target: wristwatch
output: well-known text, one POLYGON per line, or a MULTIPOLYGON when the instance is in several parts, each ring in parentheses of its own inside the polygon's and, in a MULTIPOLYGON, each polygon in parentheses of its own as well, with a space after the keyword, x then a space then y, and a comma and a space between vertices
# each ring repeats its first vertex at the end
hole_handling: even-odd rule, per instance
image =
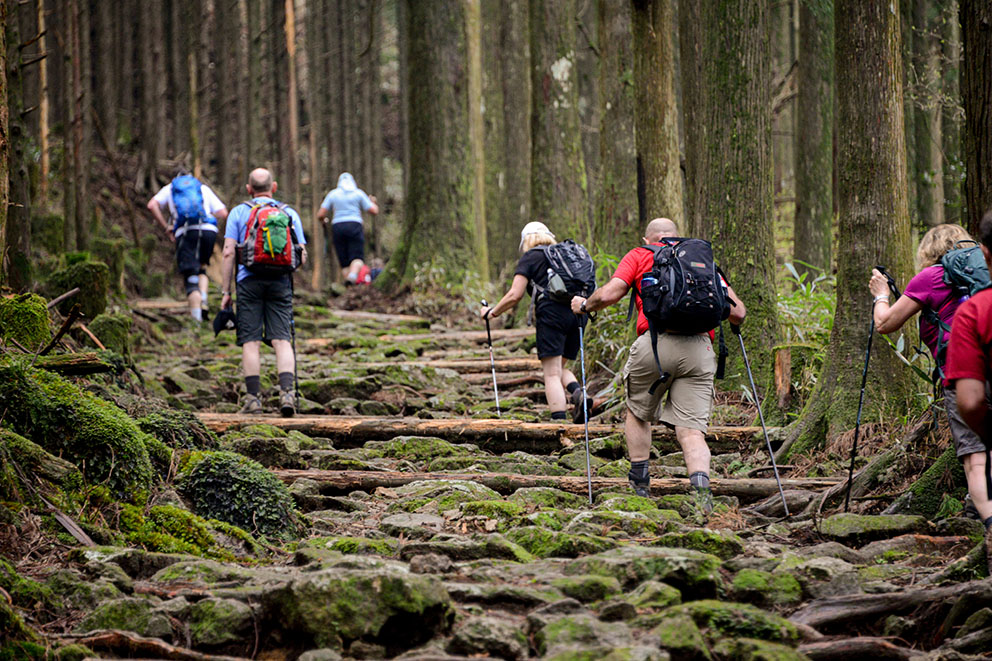
POLYGON ((580 311, 584 313, 588 312, 587 311, 586 305, 587 301, 585 299, 582 304, 580 306, 580 311))

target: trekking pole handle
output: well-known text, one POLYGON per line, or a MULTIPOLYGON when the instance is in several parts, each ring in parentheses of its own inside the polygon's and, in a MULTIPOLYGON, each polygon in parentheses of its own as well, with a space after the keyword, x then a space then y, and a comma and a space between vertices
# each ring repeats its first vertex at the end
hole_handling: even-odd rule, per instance
POLYGON ((897 286, 894 278, 887 272, 885 267, 877 264, 874 268, 880 272, 887 280, 888 287, 895 298, 899 298, 901 294, 897 286))
POLYGON ((731 323, 730 327, 733 333, 738 336, 741 336, 741 332, 740 325, 731 323))

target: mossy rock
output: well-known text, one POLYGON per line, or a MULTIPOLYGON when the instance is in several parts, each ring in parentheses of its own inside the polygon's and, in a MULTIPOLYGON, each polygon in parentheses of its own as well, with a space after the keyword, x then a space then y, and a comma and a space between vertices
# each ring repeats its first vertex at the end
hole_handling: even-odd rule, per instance
POLYGON ((50 321, 47 304, 44 298, 32 293, 27 293, 0 299, 0 336, 5 341, 14 340, 29 350, 39 350, 51 339, 50 321))
POLYGON ((638 609, 660 610, 681 603, 681 594, 679 590, 663 582, 651 580, 646 580, 627 596, 627 601, 638 609))
POLYGON ((300 380, 299 385, 300 394, 308 399, 322 404, 326 404, 335 399, 345 397, 355 398, 360 401, 366 400, 371 394, 379 389, 379 383, 377 379, 364 376, 347 375, 314 380, 300 380))
POLYGON ((236 564, 222 563, 213 560, 185 559, 171 564, 160 569, 151 576, 150 580, 155 583, 175 583, 198 586, 207 587, 223 583, 228 584, 239 584, 248 581, 252 576, 252 571, 236 564))
POLYGON ((808 661, 809 657, 786 645, 767 641, 745 638, 732 638, 720 640, 713 648, 713 652, 721 658, 737 661, 808 661))
POLYGON ((673 658, 689 661, 711 661, 713 657, 709 650, 709 646, 699 628, 690 616, 683 614, 669 614, 661 619, 652 631, 652 635, 658 638, 660 648, 669 652, 673 658))
POLYGON ((587 532, 591 534, 621 534, 636 537, 653 537, 661 534, 670 529, 673 524, 669 521, 663 520, 656 520, 641 512, 615 512, 603 510, 581 512, 576 514, 565 528, 565 532, 587 532))
POLYGON ((518 502, 524 505, 539 508, 562 509, 578 509, 587 505, 588 500, 582 496, 570 493, 551 487, 528 487, 519 489, 508 497, 508 501, 518 502))
POLYGON ((96 261, 81 261, 52 274, 48 281, 48 290, 55 296, 77 287, 81 288, 79 294, 59 304, 59 311, 66 315, 73 305, 79 304, 83 315, 89 319, 94 319, 106 310, 110 273, 109 268, 105 263, 96 261))
POLYGON ((795 643, 798 639, 798 631, 794 625, 783 617, 764 611, 752 605, 707 599, 674 606, 664 611, 663 615, 688 616, 703 630, 711 641, 717 641, 725 637, 743 637, 782 643, 795 643))
POLYGON ((461 503, 460 508, 463 514, 467 516, 482 516, 499 521, 503 528, 520 518, 525 512, 524 507, 517 503, 494 499, 481 501, 468 501, 461 503))
MULTIPOLYGON (((587 466, 587 458, 584 449, 561 454, 558 458, 557 463, 571 471, 585 473, 587 466)), ((589 466, 595 471, 607 463, 599 457, 589 456, 589 466)))
POLYGON ((128 358, 131 352, 130 333, 132 320, 129 316, 103 313, 97 316, 88 326, 90 330, 108 350, 113 351, 128 358))
POLYGON ((123 294, 123 276, 125 265, 126 240, 122 239, 111 239, 96 237, 89 240, 89 248, 95 259, 106 264, 109 271, 108 275, 110 287, 117 294, 123 294))
POLYGON ((150 438, 118 407, 96 397, 63 378, 48 372, 30 367, 23 361, 16 360, 0 364, 0 405, 5 411, 5 421, 16 432, 36 441, 49 452, 70 461, 78 466, 85 466, 87 480, 94 483, 104 483, 119 496, 138 497, 150 488, 153 476, 147 446, 150 438))
POLYGON ((189 629, 193 644, 197 646, 216 647, 243 642, 252 629, 254 620, 253 612, 250 606, 240 600, 209 597, 196 602, 190 610, 189 629))
POLYGON ((735 598, 742 601, 752 602, 762 605, 775 605, 796 603, 802 599, 802 589, 800 583, 792 574, 785 572, 774 573, 753 569, 743 569, 734 576, 732 587, 735 598))
POLYGON ((616 577, 625 587, 632 587, 647 579, 663 581, 685 593, 701 597, 716 596, 723 586, 719 571, 721 562, 717 557, 688 549, 657 548, 628 545, 598 554, 579 558, 563 568, 566 574, 598 574, 616 577))
POLYGON ((438 512, 456 509, 464 502, 484 500, 497 500, 501 498, 496 491, 478 483, 465 480, 424 480, 410 483, 394 490, 401 499, 412 501, 436 501, 438 512))
POLYGON ((592 602, 601 600, 620 593, 621 587, 616 578, 596 575, 580 575, 557 578, 551 581, 551 585, 567 596, 583 602, 592 602))
POLYGON ((153 436, 169 447, 174 449, 207 450, 219 448, 219 441, 215 433, 207 428, 193 412, 164 408, 136 420, 142 431, 153 436))
POLYGON ((10 597, 14 605, 25 610, 33 611, 36 618, 44 618, 44 612, 51 614, 61 611, 64 605, 61 598, 46 584, 19 575, 13 567, 4 559, 0 556, 0 586, 10 597))
POLYGON ((934 519, 940 510, 944 495, 949 491, 966 487, 966 480, 961 460, 957 458, 954 447, 952 446, 946 449, 889 509, 893 513, 923 516, 928 519, 934 519))
POLYGON ((342 537, 327 537, 306 540, 304 547, 348 555, 377 555, 387 557, 395 556, 399 547, 398 541, 393 539, 373 539, 358 537, 340 536, 342 537))
POLYGON ((132 505, 124 505, 120 518, 120 528, 130 543, 154 552, 169 553, 182 553, 232 561, 236 556, 258 551, 257 543, 248 533, 229 524, 208 521, 194 514, 171 505, 161 505, 150 508, 147 513, 132 505), (219 540, 224 537, 231 538, 237 546, 237 554, 219 540))
POLYGON ((909 533, 928 533, 928 523, 922 516, 906 515, 862 515, 851 513, 839 513, 826 518, 821 522, 820 532, 824 537, 847 544, 854 543, 859 544, 881 539, 886 539, 909 533))
POLYGON ((336 568, 307 574, 263 596, 263 605, 267 611, 276 614, 279 626, 316 646, 341 650, 347 642, 360 639, 377 640, 386 645, 390 657, 448 631, 454 618, 451 600, 442 582, 433 576, 412 574, 396 569, 372 570, 352 570, 336 568))
POLYGON ((535 526, 523 526, 510 529, 507 533, 507 538, 516 543, 535 556, 542 558, 553 557, 566 557, 573 558, 614 548, 619 542, 609 538, 587 534, 572 534, 535 526))
POLYGON ((70 490, 78 489, 83 483, 82 474, 75 465, 48 452, 44 448, 6 428, 0 428, 0 500, 19 501, 26 495, 21 484, 21 475, 41 478, 57 486, 70 490), (20 468, 20 472, 14 470, 14 465, 20 468))
POLYGON ((408 542, 401 547, 400 555, 405 561, 416 555, 434 553, 447 556, 455 561, 490 560, 506 560, 521 563, 533 562, 535 557, 521 545, 500 534, 475 534, 468 537, 440 534, 427 541, 421 542, 408 542))
POLYGON ((440 438, 420 436, 399 436, 387 441, 375 441, 367 442, 363 448, 368 457, 382 457, 408 460, 413 462, 430 460, 441 457, 462 456, 477 456, 481 458, 487 456, 474 445, 467 445, 453 444, 440 438))
POLYGON ((664 534, 653 545, 692 549, 713 555, 723 560, 728 560, 742 553, 744 549, 744 543, 737 535, 726 531, 715 531, 707 529, 695 529, 685 532, 675 532, 664 534))
POLYGON ((522 525, 531 525, 550 530, 559 531, 570 521, 573 515, 572 512, 553 509, 544 509, 527 514, 523 518, 522 525))
POLYGON ((216 519, 262 535, 280 539, 295 539, 302 533, 304 528, 293 507, 292 497, 284 483, 258 463, 240 455, 229 452, 203 452, 193 454, 183 468, 178 486, 181 492, 191 503, 195 512, 206 518, 216 519))
MULTIPOLYGON (((534 637, 538 653, 542 656, 561 659, 571 658, 589 658, 580 656, 575 657, 569 654, 602 646, 606 649, 616 649, 631 641, 629 630, 625 624, 602 622, 588 614, 575 614, 554 619, 538 630, 534 637), (560 655, 567 650, 569 655, 560 655)), ((596 658, 602 658, 610 652, 597 651, 596 658)))
POLYGON ((146 637, 172 637, 172 628, 168 617, 161 613, 155 612, 155 604, 149 599, 126 597, 103 603, 94 611, 86 616, 76 627, 77 632, 86 632, 101 629, 112 629, 132 632, 146 637))

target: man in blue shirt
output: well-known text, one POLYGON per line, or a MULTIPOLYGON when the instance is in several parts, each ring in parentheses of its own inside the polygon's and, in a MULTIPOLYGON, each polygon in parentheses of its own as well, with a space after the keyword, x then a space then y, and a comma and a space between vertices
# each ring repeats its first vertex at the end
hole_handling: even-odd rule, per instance
MULTIPOLYGON (((292 275, 264 276, 250 272, 242 265, 237 266, 237 344, 242 347, 243 370, 247 394, 241 413, 254 414, 263 412, 260 396, 260 347, 263 340, 271 344, 275 352, 280 390, 280 412, 284 417, 295 415, 295 401, 293 393, 295 358, 291 342, 293 317, 292 300, 292 275)), ((221 285, 223 292, 221 308, 228 309, 231 305, 231 282, 234 270, 237 245, 245 240, 246 225, 254 205, 277 202, 273 197, 278 187, 269 170, 259 168, 252 171, 246 187, 251 200, 236 206, 228 216, 224 241, 221 285)), ((282 209, 291 217, 296 242, 302 246, 306 243, 300 217, 294 209, 286 206, 282 209)), ((305 247, 302 254, 302 262, 307 261, 305 247)))

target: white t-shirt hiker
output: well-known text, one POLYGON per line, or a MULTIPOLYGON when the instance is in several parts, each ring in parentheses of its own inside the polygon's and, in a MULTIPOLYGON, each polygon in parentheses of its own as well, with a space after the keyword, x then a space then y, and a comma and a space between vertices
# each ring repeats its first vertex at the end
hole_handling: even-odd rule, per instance
POLYGON ((201 194, 206 215, 204 221, 198 224, 176 227, 177 214, 172 195, 172 186, 171 182, 158 191, 152 198, 164 211, 167 207, 173 220, 173 231, 176 238, 180 237, 189 229, 197 229, 217 233, 217 218, 213 215, 219 211, 226 210, 226 207, 212 190, 206 185, 201 183, 201 194))

